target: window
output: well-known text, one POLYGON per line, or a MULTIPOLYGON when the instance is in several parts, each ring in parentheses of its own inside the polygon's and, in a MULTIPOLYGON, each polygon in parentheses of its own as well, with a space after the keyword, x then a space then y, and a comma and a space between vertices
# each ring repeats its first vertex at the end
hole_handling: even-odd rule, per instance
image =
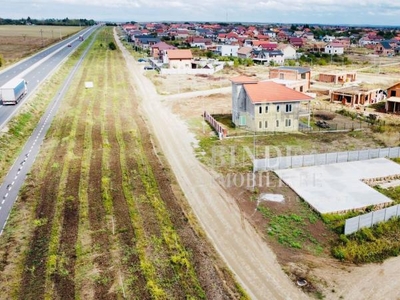
POLYGON ((266 121, 264 122, 265 128, 268 128, 268 121, 266 121))
POLYGON ((306 79, 306 74, 304 73, 301 74, 301 79, 306 79))
POLYGON ((303 92, 303 86, 300 86, 300 92, 303 92))
POLYGON ((259 106, 259 112, 261 115, 262 111, 262 106, 259 106))
POLYGON ((279 120, 276 120, 276 127, 279 127, 279 120))
POLYGON ((392 97, 395 97, 396 95, 396 91, 394 90, 393 89, 390 93, 391 98, 392 97))
POLYGON ((292 112, 292 104, 286 104, 286 110, 284 111, 288 112, 292 112))
POLYGON ((284 74, 283 73, 279 73, 279 79, 283 80, 284 78, 284 74))
POLYGON ((259 121, 259 126, 258 126, 260 130, 262 127, 262 121, 259 121))
POLYGON ((291 127, 291 119, 286 119, 285 122, 285 126, 287 127, 291 127))
POLYGON ((276 109, 277 107, 277 112, 281 111, 280 110, 280 106, 278 104, 277 106, 276 109))
POLYGON ((265 106, 265 113, 268 113, 268 106, 265 106))

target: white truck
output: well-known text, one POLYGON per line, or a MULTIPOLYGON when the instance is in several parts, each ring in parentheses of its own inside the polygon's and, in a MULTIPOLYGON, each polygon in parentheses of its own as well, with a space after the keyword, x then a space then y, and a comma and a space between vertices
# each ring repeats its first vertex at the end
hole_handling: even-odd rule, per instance
POLYGON ((26 95, 27 91, 27 83, 24 79, 20 78, 14 78, 0 87, 0 100, 3 105, 13 104, 14 105, 16 104, 26 95))

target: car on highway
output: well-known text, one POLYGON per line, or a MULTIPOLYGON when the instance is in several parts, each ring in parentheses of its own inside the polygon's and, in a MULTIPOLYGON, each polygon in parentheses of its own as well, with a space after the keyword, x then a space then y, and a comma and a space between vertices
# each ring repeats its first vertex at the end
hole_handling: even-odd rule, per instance
POLYGON ((72 45, 70 44, 66 45, 69 47, 72 47, 72 45))
POLYGON ((145 62, 148 60, 144 58, 140 58, 139 57, 138 62, 145 62))
POLYGON ((149 66, 145 66, 144 69, 145 70, 152 70, 156 69, 152 66, 148 65, 149 66))

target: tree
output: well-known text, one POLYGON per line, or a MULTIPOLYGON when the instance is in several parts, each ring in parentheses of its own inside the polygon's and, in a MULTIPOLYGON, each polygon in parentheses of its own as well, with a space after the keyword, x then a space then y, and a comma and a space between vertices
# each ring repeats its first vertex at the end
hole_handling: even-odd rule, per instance
POLYGON ((110 42, 109 45, 108 44, 110 50, 116 50, 116 46, 114 42, 110 42))
POLYGON ((0 56, 0 66, 1 68, 4 64, 4 59, 1 53, 0 56))

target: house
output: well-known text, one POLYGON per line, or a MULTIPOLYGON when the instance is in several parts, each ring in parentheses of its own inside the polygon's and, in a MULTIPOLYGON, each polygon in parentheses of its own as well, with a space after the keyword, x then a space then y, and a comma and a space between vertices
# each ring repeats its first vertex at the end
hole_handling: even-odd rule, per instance
POLYGON ((333 36, 326 35, 320 39, 324 42, 329 43, 334 41, 335 39, 335 37, 333 36))
POLYGON ((279 45, 278 43, 277 49, 281 51, 283 54, 284 59, 296 59, 297 57, 297 52, 295 48, 291 45, 290 44, 286 44, 280 43, 279 45))
POLYGON ((377 88, 373 89, 364 88, 357 86, 352 86, 343 88, 335 90, 331 93, 330 102, 339 102, 346 106, 354 107, 356 108, 362 106, 367 106, 374 103, 381 101, 385 98, 385 94, 382 89, 377 88))
POLYGON ((325 53, 333 55, 333 54, 337 54, 339 55, 344 53, 344 47, 342 43, 336 42, 331 42, 325 46, 325 53))
POLYGON ((283 53, 279 50, 263 50, 253 49, 253 61, 256 63, 267 65, 275 64, 279 65, 283 65, 284 63, 284 58, 283 53))
POLYGON ((387 113, 391 113, 400 114, 400 83, 396 83, 396 84, 388 88, 387 93, 388 98, 387 99, 385 105, 385 110, 387 113))
POLYGON ((307 92, 310 88, 311 72, 310 68, 298 67, 291 67, 283 66, 285 67, 272 68, 269 72, 269 79, 277 79, 287 81, 297 81, 295 89, 301 92, 307 92))
POLYGON ((310 101, 314 98, 280 84, 270 81, 263 81, 259 82, 252 78, 245 76, 240 76, 231 79, 232 85, 232 122, 237 126, 245 127, 254 132, 291 132, 299 130, 300 117, 310 117, 310 101))
POLYGON ((395 51, 394 50, 389 41, 381 41, 374 46, 374 50, 375 54, 382 56, 393 56, 395 51))
POLYGON ((160 42, 151 46, 150 55, 155 59, 162 60, 167 50, 172 50, 177 48, 164 42, 160 42))
POLYGON ((251 57, 252 52, 253 48, 251 47, 244 46, 246 47, 242 47, 238 49, 237 55, 239 58, 246 59, 251 57))
POLYGON ((298 37, 291 37, 290 39, 289 37, 289 42, 293 47, 298 48, 302 48, 304 46, 304 42, 302 38, 298 37))
POLYGON ((143 35, 141 36, 135 36, 134 39, 134 43, 136 47, 141 48, 144 50, 150 49, 152 45, 153 45, 160 42, 161 41, 160 38, 148 36, 149 35, 143 35))
POLYGON ((212 40, 208 38, 204 38, 194 37, 188 39, 189 42, 191 47, 194 48, 196 47, 202 49, 207 49, 207 45, 208 46, 212 44, 212 40))
POLYGON ((355 72, 345 71, 347 72, 331 72, 325 73, 323 72, 318 75, 318 81, 327 83, 340 84, 344 84, 348 82, 352 82, 356 81, 357 73, 355 72))
POLYGON ((216 53, 221 56, 230 56, 237 57, 237 54, 239 47, 238 45, 217 45, 216 48, 216 53))
POLYGON ((191 50, 185 49, 175 49, 171 50, 166 50, 165 63, 167 63, 168 64, 170 69, 189 69, 193 68, 191 62, 193 58, 191 50))

